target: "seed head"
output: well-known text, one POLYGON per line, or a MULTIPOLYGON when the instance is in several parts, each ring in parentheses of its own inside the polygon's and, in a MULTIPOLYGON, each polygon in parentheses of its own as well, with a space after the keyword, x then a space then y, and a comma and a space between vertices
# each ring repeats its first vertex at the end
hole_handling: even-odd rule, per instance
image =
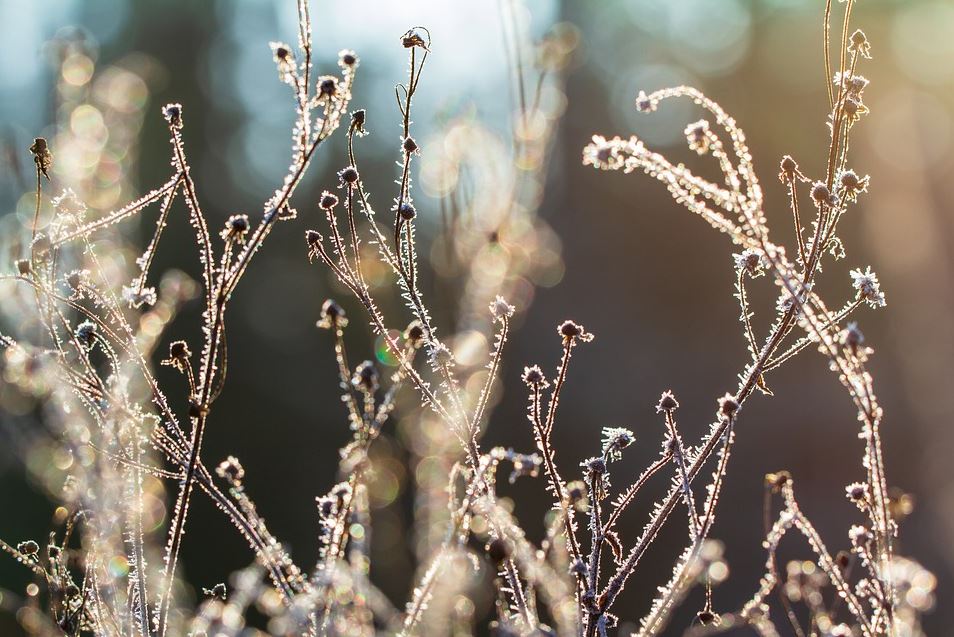
POLYGON ((679 404, 671 390, 667 390, 661 394, 661 396, 656 408, 657 413, 672 412, 679 408, 679 404))
POLYGON ((785 155, 780 162, 780 169, 779 178, 782 183, 792 183, 797 177, 801 177, 798 165, 792 157, 788 155, 785 155))
POLYGON ((848 46, 848 51, 855 53, 865 58, 870 59, 870 44, 864 32, 859 29, 854 32, 850 37, 850 43, 848 46))
POLYGON ((359 179, 359 173, 355 167, 350 165, 337 172, 341 185, 348 184, 348 185, 355 184, 359 179))
POLYGON ((658 105, 658 101, 649 97, 644 91, 640 91, 636 97, 635 104, 637 111, 645 113, 655 111, 658 105))
POLYGON ((826 184, 820 181, 816 181, 813 185, 811 192, 812 198, 818 207, 827 206, 829 207, 837 205, 837 199, 832 194, 830 190, 826 184))
POLYGON ((717 415, 728 420, 733 420, 740 407, 739 403, 732 394, 727 393, 718 400, 718 406, 717 415))
POLYGON ((868 108, 864 105, 858 97, 854 95, 850 95, 844 99, 844 113, 848 116, 849 122, 853 123, 860 119, 860 117, 868 112, 868 108))
POLYGON ((66 275, 65 280, 68 286, 74 293, 79 293, 84 283, 85 275, 86 275, 85 271, 79 270, 73 270, 66 275))
POLYGON ((857 292, 858 298, 862 299, 870 306, 874 308, 883 307, 886 305, 886 301, 885 296, 880 288, 880 283, 876 274, 868 266, 864 272, 859 269, 850 270, 850 275, 852 279, 852 285, 857 292))
POLYGON ((429 51, 429 36, 426 37, 426 30, 422 31, 416 28, 412 28, 403 34, 401 38, 401 42, 403 47, 408 49, 416 47, 429 51))
POLYGON ((845 170, 839 176, 839 183, 848 200, 856 201, 858 194, 866 192, 869 184, 869 176, 860 177, 852 170, 845 170))
POLYGON ((600 476, 606 473, 606 469, 607 469, 605 460, 601 457, 593 457, 582 462, 582 466, 591 474, 596 476, 600 476))
POLYGON ((616 461, 620 459, 622 450, 631 445, 634 440, 633 432, 625 428, 617 427, 603 428, 603 445, 602 449, 604 458, 612 461, 616 461))
POLYGON ((332 97, 336 95, 338 91, 338 79, 333 76, 323 76, 318 79, 318 90, 319 96, 326 97, 332 97))
POLYGON ((21 259, 16 261, 16 266, 18 271, 20 275, 25 276, 29 275, 31 271, 31 265, 29 259, 21 259))
POLYGON ((217 466, 216 471, 217 475, 227 481, 232 487, 240 487, 245 475, 245 471, 239 460, 235 457, 230 455, 217 466))
POLYGON ((327 496, 320 496, 316 497, 319 514, 322 518, 329 518, 336 514, 337 510, 337 499, 327 496))
POLYGON ((364 128, 366 120, 366 112, 364 109, 360 109, 351 113, 351 118, 350 131, 362 135, 366 132, 364 128))
POLYGON ((588 342, 593 339, 593 335, 586 332, 584 328, 571 320, 567 320, 557 327, 558 334, 562 336, 565 343, 573 343, 577 340, 588 342))
POLYGON ((322 192, 319 202, 319 207, 324 210, 329 211, 335 207, 338 203, 338 197, 329 191, 326 190, 322 192))
POLYGON ((424 342, 425 332, 423 326, 420 321, 414 320, 408 325, 403 334, 404 339, 410 343, 415 349, 419 348, 424 342))
POLYGON ((513 316, 515 310, 514 306, 508 303, 502 296, 498 295, 490 305, 490 311, 492 316, 496 319, 500 319, 509 318, 513 316))
POLYGON ((220 235, 226 241, 232 240, 244 244, 246 235, 249 229, 249 220, 247 215, 243 214, 237 214, 229 217, 220 235))
POLYGON ((281 62, 288 62, 292 57, 292 53, 288 45, 280 42, 272 42, 270 44, 276 61, 281 62))
POLYGON ((175 129, 180 129, 183 127, 182 112, 182 106, 178 103, 170 103, 163 107, 162 112, 164 118, 171 127, 175 129))
POLYGON ((359 364, 355 369, 351 382, 354 387, 366 393, 374 393, 378 387, 378 373, 372 361, 366 360, 359 364))
POLYGON ((190 359, 192 354, 185 340, 178 340, 171 343, 169 347, 169 357, 160 363, 164 365, 171 366, 181 372, 185 372, 188 368, 190 359))
POLYGON ((420 148, 416 142, 412 137, 409 136, 404 138, 402 145, 403 150, 407 154, 411 154, 416 152, 420 148))
POLYGON ((96 324, 90 321, 84 321, 78 325, 75 331, 75 335, 78 342, 84 347, 88 349, 92 346, 95 340, 97 332, 97 328, 96 324))
POLYGON ((586 496, 586 485, 581 481, 577 480, 567 484, 567 494, 570 504, 576 505, 584 500, 586 496))
POLYGON ((716 621, 717 617, 712 611, 708 610, 702 610, 697 613, 697 619, 701 625, 706 626, 712 624, 716 621))
POLYGON ((774 492, 778 492, 784 485, 791 481, 791 474, 787 471, 782 471, 778 472, 765 474, 765 482, 766 486, 770 487, 774 492))
POLYGON ((844 572, 850 565, 851 561, 851 556, 849 552, 842 550, 837 553, 834 560, 837 566, 844 572))
POLYGON ((706 154, 709 150, 711 143, 711 139, 709 133, 709 123, 705 120, 701 120, 687 126, 684 132, 690 149, 695 151, 700 155, 706 154))
POLYGON ((17 551, 22 554, 31 557, 35 557, 39 551, 39 547, 36 541, 30 540, 25 541, 21 542, 17 545, 17 551))
POLYGON ((355 52, 349 49, 344 49, 339 52, 339 65, 343 68, 355 68, 358 66, 359 60, 355 52))
POLYGON ((742 253, 734 254, 733 256, 737 270, 745 271, 750 277, 755 278, 764 274, 764 264, 761 251, 751 249, 745 249, 742 253))
POLYGON ((857 353, 859 349, 863 344, 865 339, 863 334, 856 322, 850 322, 842 332, 840 336, 840 339, 844 346, 854 353, 857 353))
POLYGON ((501 564, 510 557, 511 549, 507 542, 500 538, 495 538, 489 542, 486 549, 489 557, 496 564, 501 564))
POLYGON ((316 325, 322 329, 340 328, 345 327, 348 323, 345 310, 333 299, 326 299, 322 305, 320 312, 320 318, 316 325))
POLYGON ((540 367, 537 364, 529 367, 525 367, 522 376, 522 381, 531 387, 543 388, 548 386, 548 382, 540 367))
POLYGON ((398 208, 398 212, 401 218, 406 221, 412 221, 416 216, 416 209, 412 203, 405 201, 400 204, 398 208))
POLYGON ((867 495, 867 484, 856 482, 848 485, 846 488, 846 494, 849 500, 857 503, 863 501, 867 495))
POLYGON ((46 139, 41 137, 36 137, 28 150, 33 154, 35 164, 38 170, 50 181, 49 171, 52 166, 53 156, 50 150, 46 139))

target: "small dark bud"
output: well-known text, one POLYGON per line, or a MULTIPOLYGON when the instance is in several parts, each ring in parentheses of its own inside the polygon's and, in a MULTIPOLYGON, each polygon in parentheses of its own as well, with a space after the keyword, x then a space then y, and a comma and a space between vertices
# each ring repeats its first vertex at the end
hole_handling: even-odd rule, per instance
POLYGON ((363 128, 365 124, 366 118, 366 112, 363 108, 359 110, 355 111, 351 114, 351 125, 353 129, 359 132, 363 132, 363 128))
POLYGON ((309 246, 313 246, 320 243, 322 238, 320 233, 314 230, 308 230, 305 234, 307 242, 309 246))
POLYGON ((376 391, 378 387, 378 373, 372 361, 366 360, 358 365, 355 369, 352 379, 352 385, 361 390, 368 393, 372 393, 376 391))
POLYGON ((414 206, 409 202, 402 202, 398 208, 398 212, 401 218, 406 221, 412 221, 416 216, 416 210, 414 206))
POLYGON ((326 210, 330 210, 335 207, 338 203, 338 197, 332 193, 328 191, 323 191, 320 199, 319 204, 320 208, 326 210))
POLYGON ((425 334, 423 326, 420 322, 415 320, 410 323, 403 333, 403 337, 416 348, 422 346, 425 334))
POLYGON ((606 471, 606 461, 601 457, 594 457, 587 461, 586 462, 586 467, 591 474, 598 475, 603 475, 606 471))
POLYGON ((800 174, 798 166, 794 159, 790 155, 785 155, 780 162, 780 167, 779 180, 783 183, 789 183, 794 181, 800 174))
POLYGON ((162 112, 163 116, 169 125, 175 128, 182 128, 182 108, 181 104, 175 103, 170 103, 163 107, 162 112))
POLYGON ((837 566, 843 571, 847 570, 850 565, 851 561, 851 556, 849 552, 842 550, 837 553, 834 560, 837 566))
POLYGON ((826 184, 822 182, 815 182, 812 188, 811 193, 812 198, 818 206, 830 206, 834 203, 832 194, 826 184))
POLYGON ((66 276, 66 281, 71 290, 75 291, 79 291, 82 284, 82 272, 74 270, 66 276))
POLYGON ((704 610, 697 613, 697 620, 703 625, 709 625, 715 622, 716 616, 712 611, 704 610))
POLYGON ((317 322, 317 326, 324 329, 328 329, 341 327, 345 327, 347 324, 346 312, 337 302, 332 299, 327 299, 323 304, 321 308, 319 321, 317 322))
POLYGON ((657 102, 649 97, 644 91, 640 91, 635 100, 635 104, 637 111, 645 113, 651 112, 656 110, 657 102))
POLYGON ((511 553, 510 547, 506 541, 500 538, 495 538, 486 546, 487 553, 491 560, 496 564, 500 564, 509 558, 511 553))
POLYGON ((316 497, 316 504, 317 502, 320 517, 325 518, 331 518, 336 512, 337 508, 336 504, 337 504, 336 498, 325 496, 316 497))
POLYGON ((97 328, 95 323, 88 321, 84 321, 78 325, 75 331, 76 339, 84 346, 88 348, 93 344, 97 333, 97 328))
POLYGON ((234 240, 243 243, 250 226, 248 216, 244 214, 237 214, 229 217, 225 224, 225 226, 219 235, 225 240, 234 240))
POLYGON ((247 215, 234 215, 229 218, 228 222, 233 231, 243 233, 247 231, 249 227, 249 221, 247 215))
POLYGON ((39 546, 35 541, 31 540, 26 540, 28 541, 20 542, 17 546, 17 551, 27 556, 36 556, 39 551, 39 546))
POLYGON ((19 274, 25 276, 30 274, 31 270, 31 265, 29 259, 21 259, 16 261, 16 266, 19 274))
POLYGON ((573 481, 567 485, 567 496, 571 504, 576 504, 582 501, 586 496, 586 489, 584 484, 580 481, 573 481))
POLYGON ((404 48, 410 48, 419 47, 428 50, 428 41, 421 32, 416 29, 410 29, 401 37, 401 41, 404 48))
POLYGON ((765 484, 769 487, 771 487, 773 491, 777 491, 791 480, 791 474, 786 471, 782 471, 778 472, 765 474, 765 484))
POLYGON ((566 321, 558 327, 559 334, 565 338, 572 338, 579 337, 583 332, 583 328, 572 321, 566 321))
POLYGON ((202 410, 199 404, 194 400, 190 400, 188 407, 188 414, 190 418, 198 418, 202 415, 202 410))
POLYGON ((278 45, 274 47, 274 54, 276 59, 282 61, 287 61, 291 54, 290 50, 283 45, 278 45))
POLYGON ((36 167, 49 181, 49 171, 52 166, 53 156, 49 148, 47 140, 41 137, 36 137, 28 150, 33 154, 36 167))
POLYGON ((245 471, 239 460, 233 456, 229 456, 220 463, 216 469, 217 475, 229 482, 233 486, 240 486, 245 476, 245 471))
POLYGON ((866 496, 866 491, 865 486, 859 483, 856 483, 851 485, 848 491, 849 498, 853 501, 857 502, 863 500, 866 496))
POLYGON ((839 178, 839 182, 842 188, 849 193, 851 198, 858 193, 866 191, 869 180, 867 176, 863 178, 852 170, 847 170, 842 172, 839 178))
POLYGON ((58 560, 61 554, 61 550, 58 546, 54 545, 48 545, 48 553, 51 560, 58 560))
POLYGON ((522 379, 528 386, 539 386, 546 382, 545 376, 539 366, 535 365, 530 367, 525 367, 522 375, 522 379))
POLYGON ((171 342, 169 352, 170 358, 181 361, 189 359, 191 356, 191 352, 186 341, 182 340, 171 342))
POLYGON ((319 95, 326 96, 334 96, 338 90, 338 83, 337 78, 330 76, 327 76, 320 78, 318 86, 319 95))
POLYGON ((857 323, 851 322, 846 327, 842 334, 842 339, 844 343, 851 351, 855 352, 863 345, 865 338, 857 323))
POLYGON ((354 166, 348 166, 338 172, 339 181, 344 184, 353 184, 357 182, 359 178, 359 174, 357 170, 354 166))
POLYGON ((740 407, 739 402, 730 394, 728 393, 718 400, 718 414, 732 421, 740 407))
POLYGON ((348 482, 339 482, 331 489, 330 494, 339 504, 343 504, 345 499, 351 494, 352 489, 348 482))
POLYGON ((852 119, 858 116, 859 114, 864 112, 864 108, 861 102, 855 98, 850 96, 845 99, 843 108, 845 113, 852 119))
POLYGON ((668 390, 663 392, 657 406, 657 413, 670 412, 674 411, 679 408, 679 404, 671 391, 668 390))
POLYGON ((357 56, 354 51, 350 50, 342 50, 339 54, 339 61, 340 65, 347 67, 352 67, 356 65, 358 61, 357 56))
POLYGON ((412 137, 406 137, 403 142, 402 147, 405 153, 409 154, 413 153, 418 150, 419 147, 415 141, 412 137))

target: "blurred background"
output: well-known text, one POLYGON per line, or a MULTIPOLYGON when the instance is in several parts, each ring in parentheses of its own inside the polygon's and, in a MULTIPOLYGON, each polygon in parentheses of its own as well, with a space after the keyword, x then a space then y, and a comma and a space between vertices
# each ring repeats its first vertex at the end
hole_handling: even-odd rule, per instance
MULTIPOLYGON (((566 75, 564 114, 550 152, 539 213, 561 239, 550 243, 547 272, 522 290, 500 400, 484 440, 530 451, 532 444, 519 374, 526 363, 555 368, 560 349, 554 326, 571 317, 597 336, 576 353, 555 436, 561 465, 568 469, 597 451, 602 426, 627 426, 638 438, 617 472, 636 471, 657 453, 662 426, 653 409, 661 391, 671 388, 680 400, 682 435, 695 442, 709 424, 717 397, 733 389, 747 356, 734 298, 730 244, 671 201, 661 185, 643 176, 599 173, 581 165, 581 150, 593 134, 639 136, 670 156, 692 162, 681 131, 700 116, 688 102, 667 104, 651 117, 634 112, 637 91, 690 83, 714 98, 744 127, 759 171, 776 242, 794 245, 787 198, 776 178, 780 156, 791 153, 810 177, 822 174, 827 148, 827 101, 822 57, 821 0, 605 0, 599 3, 531 0, 517 17, 537 37, 557 22, 575 24, 581 41, 566 75)), ((871 188, 839 226, 848 258, 826 266, 820 289, 832 307, 852 296, 848 269, 871 265, 881 279, 889 307, 855 316, 876 353, 871 364, 882 405, 889 482, 915 498, 915 509, 902 525, 900 549, 937 574, 939 600, 948 599, 954 580, 954 391, 954 4, 917 0, 872 0, 857 4, 853 22, 872 41, 874 58, 859 70, 872 81, 864 96, 871 112, 853 131, 852 168, 871 177, 871 188)), ((295 39, 296 19, 292 0, 143 1, 73 0, 40 3, 0 0, 0 140, 3 144, 0 232, 32 212, 30 141, 39 134, 54 137, 57 83, 88 83, 92 63, 133 69, 142 80, 111 88, 144 110, 133 180, 142 193, 169 175, 166 131, 158 109, 170 100, 184 104, 187 148, 211 228, 238 211, 255 214, 286 172, 292 112, 287 86, 277 81, 267 41, 295 39), (56 38, 83 41, 82 56, 61 67, 56 38)), ((339 292, 322 268, 308 265, 300 236, 315 214, 314 201, 346 161, 340 134, 319 154, 295 202, 302 220, 280 226, 235 295, 229 327, 230 374, 211 423, 204 453, 209 464, 234 453, 249 471, 248 489, 272 529, 306 566, 316 559, 314 499, 334 481, 337 448, 349 438, 344 409, 339 401, 330 335, 313 327, 322 301, 339 292)), ((400 129, 392 88, 407 72, 399 36, 410 27, 424 24, 433 36, 432 52, 416 98, 415 134, 424 149, 449 118, 464 115, 503 130, 513 112, 498 3, 365 0, 314 6, 318 72, 332 71, 338 49, 354 48, 361 57, 353 106, 367 109, 371 136, 362 142, 363 175, 381 206, 392 196, 400 129)), ((753 396, 743 412, 715 537, 724 540, 731 576, 714 594, 717 610, 732 610, 753 593, 762 569, 762 482, 764 473, 786 468, 794 474, 801 503, 834 551, 847 545, 846 530, 857 518, 841 487, 863 477, 854 408, 822 358, 810 350, 767 378, 776 397, 753 396)), ((245 545, 206 499, 197 498, 184 548, 185 577, 208 587, 251 560, 245 545)), ((410 539, 399 534, 410 506, 407 469, 395 462, 392 494, 380 506, 380 517, 396 531, 374 535, 372 576, 397 604, 407 596, 414 565, 410 539)), ((0 534, 10 541, 47 533, 53 508, 41 485, 24 477, 21 459, 0 439, 0 534)), ((618 612, 626 621, 640 618, 685 537, 681 523, 673 522, 640 577, 631 580, 618 612)), ((514 489, 517 514, 538 540, 548 502, 539 480, 514 489)), ((190 263, 192 248, 186 223, 174 224, 156 266, 190 263)), ((440 208, 425 179, 417 195, 424 243, 437 232, 440 208)), ((766 333, 776 290, 762 278, 753 288, 757 333, 766 333)), ((925 620, 928 634, 940 634, 954 623, 954 607, 942 604, 925 620)), ((358 320, 350 331, 352 358, 373 357, 372 345, 358 320)), ((651 504, 646 502, 623 520, 623 543, 632 544, 651 504)), ((106 181, 94 206, 106 211, 131 197, 106 181)), ((87 109, 69 120, 72 128, 111 131, 101 117, 87 109)), ((0 559, 0 580, 8 589, 27 576, 11 559, 0 559)), ((195 334, 198 309, 192 306, 170 334, 195 334)), ((401 435, 388 435, 381 446, 396 458, 403 458, 401 435)), ((0 615, 0 634, 17 634, 12 618, 0 615)), ((685 613, 672 627, 676 635, 691 621, 685 613)), ((105 160, 122 163, 122 149, 105 160)))

